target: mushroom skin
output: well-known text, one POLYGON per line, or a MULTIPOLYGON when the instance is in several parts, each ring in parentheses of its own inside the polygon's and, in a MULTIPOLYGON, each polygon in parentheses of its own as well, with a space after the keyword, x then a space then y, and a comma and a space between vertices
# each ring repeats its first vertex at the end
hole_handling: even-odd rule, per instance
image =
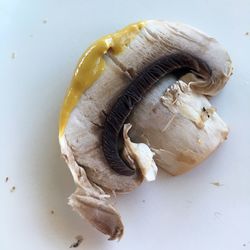
MULTIPOLYGON (((106 46, 104 53, 97 54, 101 60, 103 70, 94 81, 88 83, 88 89, 84 89, 72 110, 68 114, 68 119, 60 131, 59 140, 62 154, 71 172, 77 188, 69 198, 69 203, 73 209, 100 231, 113 239, 121 239, 124 229, 119 212, 113 207, 111 199, 113 193, 126 193, 132 191, 146 179, 154 180, 154 176, 147 178, 140 165, 148 162, 153 170, 153 176, 157 173, 156 165, 175 175, 188 171, 201 162, 223 142, 228 132, 228 128, 215 111, 205 96, 214 96, 222 89, 232 73, 232 67, 229 55, 216 40, 201 32, 187 25, 153 20, 149 20, 140 25, 140 29, 134 28, 135 32, 129 42, 125 41, 121 50, 113 50, 112 40, 116 35, 109 37, 108 44, 101 42, 106 46), (211 72, 210 77, 198 74, 199 70, 186 74, 180 78, 183 82, 179 81, 171 87, 164 80, 155 85, 135 108, 126 121, 132 125, 128 135, 128 125, 123 127, 124 157, 136 171, 130 176, 121 175, 111 169, 105 158, 102 147, 102 141, 103 127, 106 117, 120 96, 130 84, 132 80, 137 78, 145 68, 164 56, 169 56, 175 54, 187 54, 205 63, 211 72), (145 163, 145 152, 149 152, 150 156, 145 163), (204 118, 207 114, 211 115, 208 120, 204 118), (199 117, 203 123, 199 123, 199 117), (146 151, 140 150, 146 147, 146 151)), ((82 79, 78 79, 79 87, 85 75, 81 75, 82 79)), ((71 87, 66 95, 73 92, 71 87)), ((125 37, 130 33, 126 29, 125 37)), ((96 43, 91 48, 98 48, 96 43)), ((94 51, 88 50, 89 55, 94 51)), ((76 71, 74 77, 80 72, 76 71)), ((79 66, 76 70, 82 70, 79 66)))

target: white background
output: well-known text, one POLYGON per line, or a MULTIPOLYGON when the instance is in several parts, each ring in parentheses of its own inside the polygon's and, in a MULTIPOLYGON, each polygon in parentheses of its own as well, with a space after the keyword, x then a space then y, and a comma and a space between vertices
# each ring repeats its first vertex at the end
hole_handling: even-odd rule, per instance
POLYGON ((250 29, 250 1, 239 0, 235 1, 215 0, 205 1, 191 0, 187 1, 125 0, 120 1, 68 0, 29 0, 0 0, 0 193, 1 200, 0 211, 0 250, 59 250, 68 249, 75 236, 81 234, 85 239, 78 249, 99 250, 125 249, 148 250, 155 249, 184 250, 231 250, 250 249, 250 61, 250 35, 245 35, 250 29), (229 139, 207 161, 192 171, 179 177, 170 177, 161 170, 155 183, 145 183, 132 193, 118 197, 117 207, 120 211, 125 225, 125 234, 120 242, 110 242, 72 211, 67 204, 67 197, 74 191, 74 184, 65 163, 60 157, 57 135, 58 114, 66 90, 79 57, 92 41, 108 33, 113 32, 132 22, 147 19, 164 19, 174 21, 181 21, 194 26, 215 37, 225 46, 231 56, 234 66, 234 74, 221 94, 212 100, 219 113, 230 126, 229 139), (221 186, 214 186, 211 182, 219 182, 221 186), (17 189, 13 192, 9 192, 13 185, 17 189), (54 216, 49 212, 55 210, 54 216), (8 175, 9 181, 4 183, 8 175), (14 60, 11 53, 15 53, 14 60))

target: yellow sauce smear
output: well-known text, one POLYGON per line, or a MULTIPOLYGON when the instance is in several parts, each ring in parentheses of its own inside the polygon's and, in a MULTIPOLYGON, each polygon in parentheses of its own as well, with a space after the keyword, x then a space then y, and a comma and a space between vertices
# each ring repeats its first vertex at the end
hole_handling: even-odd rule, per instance
POLYGON ((119 54, 135 37, 138 34, 145 24, 145 22, 139 22, 135 24, 132 24, 117 32, 109 35, 105 36, 98 40, 88 48, 82 56, 75 71, 71 84, 66 94, 60 115, 59 128, 59 136, 62 136, 70 115, 74 108, 78 102, 81 96, 100 76, 105 68, 105 61, 102 56, 110 49, 112 49, 112 53, 119 54))

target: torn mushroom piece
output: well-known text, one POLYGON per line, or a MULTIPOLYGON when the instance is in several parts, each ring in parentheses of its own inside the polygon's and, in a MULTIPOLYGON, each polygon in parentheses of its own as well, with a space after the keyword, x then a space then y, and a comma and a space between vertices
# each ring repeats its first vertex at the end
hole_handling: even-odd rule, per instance
POLYGON ((148 145, 144 143, 135 143, 131 142, 130 137, 129 139, 128 133, 132 126, 131 124, 125 124, 123 128, 124 147, 123 151, 123 155, 124 157, 128 162, 130 166, 133 166, 133 169, 139 169, 143 176, 147 181, 154 181, 156 178, 157 173, 158 169, 153 158, 154 154, 150 149, 148 145))
POLYGON ((204 160, 227 138, 228 132, 228 127, 219 116, 206 97, 198 94, 193 91, 188 84, 182 81, 178 81, 167 89, 164 89, 165 81, 152 90, 144 100, 136 107, 129 120, 133 125, 130 135, 134 140, 149 144, 150 149, 155 153, 154 159, 158 167, 164 169, 169 173, 173 175, 178 175, 190 170, 199 164, 204 160))
POLYGON ((59 128, 59 140, 62 154, 70 169, 77 187, 75 192, 69 197, 69 204, 83 217, 89 221, 92 225, 112 239, 119 239, 122 235, 124 230, 120 215, 113 206, 111 197, 113 193, 123 193, 132 191, 145 180, 154 180, 157 172, 157 166, 166 170, 174 175, 183 173, 197 165, 216 149, 226 137, 228 129, 204 95, 211 96, 215 95, 222 89, 232 72, 231 60, 228 54, 216 40, 197 30, 187 25, 160 21, 151 20, 133 24, 113 34, 104 37, 94 43, 84 54, 80 60, 65 98, 61 112, 59 128), (172 86, 165 80, 164 76, 171 73, 182 80, 172 86))

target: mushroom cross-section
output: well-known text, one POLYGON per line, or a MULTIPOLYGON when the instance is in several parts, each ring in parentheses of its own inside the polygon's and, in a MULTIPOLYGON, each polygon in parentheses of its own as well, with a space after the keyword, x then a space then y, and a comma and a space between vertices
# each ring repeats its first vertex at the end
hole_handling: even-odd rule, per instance
POLYGON ((75 192, 69 197, 69 204, 83 217, 87 220, 102 233, 109 235, 110 239, 117 239, 121 237, 124 230, 120 215, 112 205, 111 196, 116 193, 123 193, 132 191, 145 180, 151 181, 155 180, 158 166, 173 175, 181 174, 196 166, 209 156, 226 138, 228 133, 228 128, 208 100, 206 96, 214 96, 224 87, 232 72, 232 67, 229 55, 215 39, 187 25, 162 21, 150 20, 131 25, 113 34, 103 37, 89 47, 80 60, 65 98, 61 112, 59 127, 59 140, 62 154, 71 172, 77 187, 75 192), (175 75, 175 79, 171 82, 164 77, 169 74, 175 75))

